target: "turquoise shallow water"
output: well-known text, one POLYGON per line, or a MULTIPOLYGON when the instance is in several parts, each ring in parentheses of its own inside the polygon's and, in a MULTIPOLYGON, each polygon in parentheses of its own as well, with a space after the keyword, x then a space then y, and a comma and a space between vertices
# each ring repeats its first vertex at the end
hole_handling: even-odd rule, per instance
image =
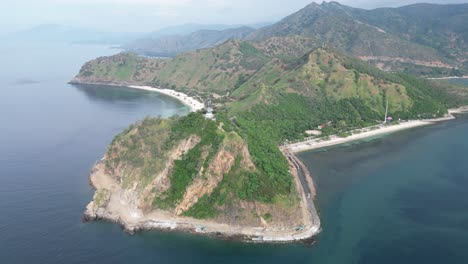
POLYGON ((466 117, 462 117, 458 120, 439 124, 432 127, 420 128, 395 134, 385 138, 352 146, 311 153, 305 153, 301 155, 314 174, 319 192, 318 201, 322 212, 323 230, 316 249, 324 263, 467 263, 468 255, 464 249, 468 244, 468 212, 465 208, 468 204, 467 189, 468 185, 468 138, 468 126, 466 117), (330 253, 327 257, 323 257, 322 250, 330 253))
POLYGON ((93 194, 88 182, 87 175, 93 163, 101 158, 113 136, 132 123, 149 114, 166 116, 186 113, 188 109, 173 99, 157 94, 120 88, 92 87, 75 87, 65 84, 86 60, 99 56, 118 52, 103 47, 53 44, 14 44, 0 45, 5 62, 0 71, 2 102, 0 108, 0 263, 244 263, 468 263, 468 257, 468 173, 468 120, 464 118, 454 121, 403 132, 362 144, 329 149, 325 151, 304 153, 300 155, 313 174, 318 188, 318 204, 324 229, 313 246, 297 245, 257 245, 213 240, 192 235, 151 232, 128 236, 116 225, 102 222, 81 223, 81 213, 93 194))

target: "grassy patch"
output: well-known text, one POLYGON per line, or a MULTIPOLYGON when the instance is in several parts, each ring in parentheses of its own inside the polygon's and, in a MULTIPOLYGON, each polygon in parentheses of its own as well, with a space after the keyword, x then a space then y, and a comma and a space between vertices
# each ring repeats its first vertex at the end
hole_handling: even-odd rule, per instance
POLYGON ((272 219, 272 215, 270 213, 266 213, 263 215, 263 219, 267 221, 271 221, 272 219))
POLYGON ((100 189, 99 191, 98 189, 94 195, 94 199, 93 200, 96 207, 101 207, 106 205, 109 200, 110 196, 110 191, 106 189, 100 189))

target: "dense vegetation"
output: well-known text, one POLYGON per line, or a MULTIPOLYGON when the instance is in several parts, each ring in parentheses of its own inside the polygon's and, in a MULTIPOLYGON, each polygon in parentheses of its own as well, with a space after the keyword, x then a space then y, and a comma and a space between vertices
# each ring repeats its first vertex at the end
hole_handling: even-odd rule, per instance
MULTIPOLYGON (((463 61, 466 56, 466 45, 468 39, 465 22, 468 15, 468 5, 425 5, 409 6, 396 9, 392 8, 382 8, 374 10, 365 10, 342 5, 336 2, 324 3, 320 5, 313 3, 273 25, 256 31, 250 34, 249 39, 256 40, 264 40, 274 37, 302 36, 316 39, 321 44, 340 49, 351 55, 368 57, 405 58, 409 62, 406 66, 409 70, 431 62, 441 62, 442 64, 464 68, 463 61)), ((391 70, 403 70, 399 65, 394 65, 394 61, 376 59, 375 64, 380 64, 391 70)))
POLYGON ((219 208, 223 206, 232 207, 235 200, 240 199, 254 201, 254 192, 256 192, 260 183, 256 181, 250 181, 252 172, 242 167, 240 161, 240 156, 235 160, 235 164, 229 173, 225 175, 222 180, 210 195, 205 195, 192 207, 188 211, 184 213, 185 216, 189 216, 197 218, 211 218, 217 216, 221 211, 219 208))
MULTIPOLYGON (((275 197, 279 195, 289 195, 293 186, 292 180, 288 170, 288 163, 283 155, 279 150, 275 141, 265 135, 259 134, 256 128, 248 129, 241 129, 242 136, 247 139, 254 164, 258 167, 254 172, 240 166, 240 157, 237 157, 236 162, 230 173, 226 175, 210 197, 205 197, 200 200, 198 205, 185 215, 198 216, 215 212, 214 207, 207 205, 211 199, 222 204, 225 196, 230 195, 244 200, 253 201, 274 202, 275 197)), ((218 130, 219 123, 206 119, 200 113, 193 113, 185 117, 178 119, 172 127, 170 136, 164 145, 168 146, 192 135, 197 135, 202 139, 195 147, 183 155, 182 159, 175 161, 174 167, 170 177, 171 183, 170 189, 155 199, 154 205, 160 208, 165 209, 174 205, 181 199, 187 187, 199 173, 202 166, 206 170, 213 157, 218 151, 220 146, 226 134, 218 130)), ((228 134, 228 136, 235 137, 235 135, 228 134)))
POLYGON ((196 146, 183 155, 182 159, 175 161, 173 170, 170 175, 171 185, 169 189, 160 196, 156 197, 153 203, 158 208, 165 209, 174 206, 177 202, 181 200, 188 186, 199 173, 202 166, 206 168, 216 152, 218 151, 219 146, 223 140, 225 134, 218 133, 217 124, 198 113, 191 113, 186 117, 178 118, 171 129, 171 133, 165 144, 166 147, 172 147, 174 143, 193 135, 199 136, 201 140, 196 146))
POLYGON ((356 70, 361 73, 368 74, 388 82, 397 83, 403 85, 413 102, 413 106, 405 111, 395 111, 390 113, 397 118, 407 119, 412 118, 426 118, 439 117, 447 113, 447 107, 451 107, 456 100, 447 90, 427 80, 415 77, 404 73, 390 74, 382 71, 362 61, 348 56, 344 63, 345 67, 356 70))
MULTIPOLYGON (((404 73, 388 73, 354 57, 347 56, 343 51, 359 55, 402 56, 414 59, 441 60, 447 63, 454 63, 431 48, 421 46, 397 36, 384 33, 382 29, 358 22, 344 11, 370 21, 374 18, 334 3, 319 5, 313 4, 277 24, 253 33, 254 42, 230 40, 213 48, 189 52, 167 60, 143 58, 127 53, 98 59, 85 65, 76 79, 86 82, 131 83, 157 85, 181 91, 197 97, 213 96, 217 111, 217 121, 208 120, 200 113, 192 113, 187 116, 167 119, 148 118, 128 129, 115 138, 109 149, 106 165, 107 170, 123 169, 124 175, 122 185, 128 188, 135 179, 145 187, 165 167, 171 151, 183 141, 195 136, 200 141, 174 162, 168 175, 170 185, 155 196, 151 204, 156 208, 171 210, 181 203, 188 187, 196 180, 211 177, 207 172, 218 153, 227 148, 235 163, 229 171, 220 176, 212 192, 198 196, 198 202, 182 214, 198 218, 212 218, 224 213, 238 201, 274 204, 294 201, 295 185, 289 171, 289 164, 278 146, 288 141, 302 139, 306 136, 304 131, 321 129, 323 136, 334 134, 344 135, 353 129, 376 124, 383 119, 387 101, 389 105, 389 114, 396 119, 434 118, 444 115, 448 108, 467 102, 468 92, 464 89, 415 77, 404 73), (239 148, 246 143, 250 154, 248 166, 239 148), (336 50, 320 46, 324 42, 332 45, 336 50), (375 47, 369 51, 364 47, 375 47)), ((264 213, 265 220, 271 219, 272 215, 264 213)), ((432 72, 437 67, 429 67, 432 72)))
MULTIPOLYGON (((368 10, 342 5, 336 2, 324 3, 320 4, 312 3, 297 12, 270 26, 256 30, 244 27, 221 30, 202 30, 185 35, 140 39, 128 45, 126 50, 159 56, 175 56, 183 53, 217 46, 231 39, 252 41, 269 55, 287 61, 301 56, 311 49, 323 45, 339 49, 350 55, 368 57, 372 63, 388 70, 415 74, 421 76, 459 76, 468 73, 467 51, 468 35, 465 24, 468 19, 468 4, 450 5, 437 5, 425 4, 411 5, 398 8, 383 8, 368 10)), ((232 79, 225 76, 216 76, 219 72, 210 73, 201 70, 202 76, 186 76, 180 80, 171 78, 163 72, 164 77, 153 80, 162 85, 169 83, 179 88, 191 88, 204 81, 204 77, 216 79, 217 84, 231 84, 232 79)), ((201 51, 207 62, 210 55, 201 51)), ((221 64, 226 67, 231 61, 228 60, 221 64)), ((175 68, 170 67, 169 73, 175 68)), ((204 84, 209 86, 210 82, 204 84)))
MULTIPOLYGON (((303 45, 308 50, 323 44, 343 50, 350 54, 358 56, 379 56, 395 58, 405 58, 414 60, 410 62, 373 60, 375 64, 382 63, 391 70, 426 76, 459 75, 467 72, 466 52, 468 40, 466 25, 468 18, 468 4, 450 5, 417 4, 395 8, 381 8, 369 10, 342 5, 336 2, 324 3, 320 5, 313 3, 293 14, 270 26, 256 30, 246 27, 236 28, 218 31, 214 30, 202 30, 186 35, 161 37, 154 39, 147 38, 138 40, 127 46, 128 50, 159 56, 174 56, 181 53, 198 49, 216 46, 229 39, 253 40, 259 42, 273 38, 282 41, 286 37, 291 37, 289 55, 301 50, 303 45), (427 66, 423 62, 443 62, 446 66, 427 66)), ((286 53, 283 44, 279 48, 280 52, 269 42, 258 45, 268 48, 269 53, 275 53, 280 58, 286 53)))
POLYGON ((382 8, 374 10, 367 10, 347 8, 357 18, 370 24, 378 26, 388 32, 408 39, 416 43, 433 48, 448 58, 457 59, 457 57, 464 56, 467 46, 468 35, 464 21, 468 20, 468 4, 454 5, 443 5, 417 4, 396 8, 382 8))

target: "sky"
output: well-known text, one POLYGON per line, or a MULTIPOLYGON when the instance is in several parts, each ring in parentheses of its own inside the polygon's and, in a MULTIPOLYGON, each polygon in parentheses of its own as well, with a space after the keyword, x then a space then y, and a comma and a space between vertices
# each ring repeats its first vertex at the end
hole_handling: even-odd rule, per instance
MULTIPOLYGON (((125 32, 147 32, 173 25, 179 25, 189 23, 214 24, 249 24, 265 22, 273 22, 296 11, 312 2, 312 0, 1 0, 0 7, 0 32, 12 32, 26 29, 43 24, 58 24, 89 28, 102 31, 125 32)), ((449 3, 466 3, 468 0, 341 0, 342 4, 369 9, 378 7, 391 6, 391 7, 420 2, 449 3)))

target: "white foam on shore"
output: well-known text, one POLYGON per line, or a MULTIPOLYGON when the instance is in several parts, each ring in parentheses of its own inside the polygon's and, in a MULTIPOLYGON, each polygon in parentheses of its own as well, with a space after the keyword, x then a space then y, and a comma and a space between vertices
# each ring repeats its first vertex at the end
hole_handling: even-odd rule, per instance
POLYGON ((127 86, 130 88, 148 91, 151 91, 160 93, 177 99, 189 107, 190 107, 191 112, 195 112, 201 110, 206 106, 201 102, 192 97, 189 96, 183 93, 168 89, 157 88, 149 86, 127 86))

